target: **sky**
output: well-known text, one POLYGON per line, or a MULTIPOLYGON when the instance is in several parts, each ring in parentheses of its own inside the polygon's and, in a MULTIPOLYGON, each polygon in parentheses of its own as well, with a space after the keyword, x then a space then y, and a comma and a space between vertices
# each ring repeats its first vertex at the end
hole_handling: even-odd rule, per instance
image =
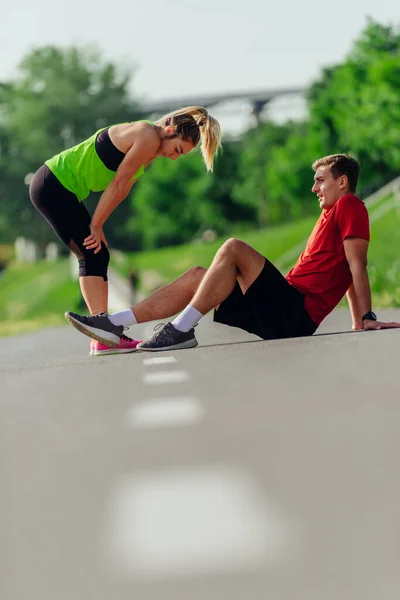
POLYGON ((75 44, 96 44, 105 59, 131 68, 134 73, 132 87, 133 96, 142 101, 167 99, 219 92, 257 90, 293 86, 306 86, 316 79, 322 68, 342 61, 366 23, 367 15, 384 24, 400 25, 400 3, 393 0, 338 0, 331 2, 320 0, 273 0, 114 0, 70 0, 60 3, 48 0, 0 0, 0 81, 12 78, 20 59, 34 47, 49 44, 64 46, 75 44))

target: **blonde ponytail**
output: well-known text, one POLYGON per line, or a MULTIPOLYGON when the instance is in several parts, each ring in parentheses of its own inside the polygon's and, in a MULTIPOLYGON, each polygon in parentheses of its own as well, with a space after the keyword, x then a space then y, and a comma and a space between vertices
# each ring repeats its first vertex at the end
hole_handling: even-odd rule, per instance
POLYGON ((175 126, 176 135, 181 135, 182 139, 190 139, 195 147, 200 144, 200 148, 204 162, 208 171, 212 171, 214 160, 221 146, 221 129, 218 121, 208 113, 206 108, 198 106, 192 106, 179 109, 162 117, 155 123, 164 127, 171 125, 175 126))

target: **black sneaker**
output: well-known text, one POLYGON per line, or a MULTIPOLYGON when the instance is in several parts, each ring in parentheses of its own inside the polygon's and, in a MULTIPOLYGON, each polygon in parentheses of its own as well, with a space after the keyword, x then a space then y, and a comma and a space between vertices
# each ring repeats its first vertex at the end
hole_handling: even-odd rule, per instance
POLYGON ((195 347, 198 343, 195 337, 193 328, 187 332, 182 332, 178 330, 169 322, 166 326, 162 323, 155 327, 155 330, 162 326, 162 329, 155 334, 151 339, 145 340, 137 345, 137 350, 152 351, 164 351, 174 349, 183 349, 195 347))
POLYGON ((90 316, 84 316, 71 312, 66 312, 65 316, 71 325, 86 335, 96 340, 109 347, 116 347, 120 343, 120 339, 123 334, 124 328, 123 326, 116 326, 112 324, 108 317, 108 313, 102 313, 90 316))

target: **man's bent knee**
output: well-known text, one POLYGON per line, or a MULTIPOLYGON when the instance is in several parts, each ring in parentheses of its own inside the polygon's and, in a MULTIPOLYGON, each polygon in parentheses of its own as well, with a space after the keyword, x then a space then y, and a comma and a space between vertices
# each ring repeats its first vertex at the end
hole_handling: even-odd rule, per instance
POLYGON ((203 267, 199 266, 192 266, 188 271, 191 275, 193 278, 198 279, 204 277, 205 274, 207 270, 203 267))
POLYGON ((236 257, 242 255, 244 250, 249 247, 245 242, 236 238, 230 238, 225 241, 223 245, 219 248, 218 254, 228 254, 229 256, 236 257))
POLYGON ((186 277, 186 281, 190 282, 190 286, 195 290, 197 287, 201 282, 205 275, 207 271, 208 270, 200 266, 193 266, 185 273, 186 277))

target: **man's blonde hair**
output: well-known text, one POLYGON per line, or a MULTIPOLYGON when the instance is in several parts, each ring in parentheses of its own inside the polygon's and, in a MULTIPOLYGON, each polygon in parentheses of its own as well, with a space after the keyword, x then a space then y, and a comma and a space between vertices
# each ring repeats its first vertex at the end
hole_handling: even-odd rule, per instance
POLYGON ((315 172, 320 167, 328 166, 335 180, 342 175, 347 175, 350 191, 355 193, 356 191, 360 170, 360 164, 353 158, 346 154, 334 154, 318 159, 313 163, 312 168, 315 172))
POLYGON ((221 147, 221 129, 218 121, 208 113, 206 108, 198 106, 192 106, 179 109, 160 118, 155 124, 164 127, 171 125, 175 127, 175 133, 173 137, 180 135, 183 140, 190 140, 196 148, 200 142, 200 147, 204 162, 208 171, 212 171, 213 167, 214 159, 221 147))

